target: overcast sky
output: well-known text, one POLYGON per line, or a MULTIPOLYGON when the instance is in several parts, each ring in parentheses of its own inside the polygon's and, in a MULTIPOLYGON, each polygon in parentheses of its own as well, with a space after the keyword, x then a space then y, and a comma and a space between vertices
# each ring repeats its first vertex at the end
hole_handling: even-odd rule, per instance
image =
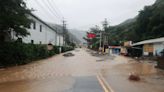
POLYGON ((150 5, 154 3, 156 1, 154 0, 26 0, 28 7, 32 8, 36 11, 33 12, 39 17, 45 21, 49 22, 58 23, 56 24, 61 24, 63 23, 61 21, 63 16, 67 22, 69 28, 73 29, 75 28, 81 30, 86 30, 95 25, 101 25, 102 22, 106 17, 110 23, 110 25, 116 25, 130 18, 132 18, 138 15, 138 11, 142 10, 145 5, 150 5))

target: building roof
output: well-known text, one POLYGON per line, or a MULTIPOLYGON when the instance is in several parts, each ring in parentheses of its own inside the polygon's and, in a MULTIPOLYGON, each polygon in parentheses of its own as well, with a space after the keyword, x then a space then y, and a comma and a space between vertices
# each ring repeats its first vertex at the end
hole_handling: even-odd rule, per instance
POLYGON ((46 23, 49 24, 52 28, 56 29, 57 33, 59 34, 63 34, 63 26, 57 24, 51 23, 46 23))
POLYGON ((132 44, 132 46, 142 45, 145 44, 158 43, 164 42, 164 37, 162 37, 160 38, 153 39, 147 40, 146 40, 132 44))
POLYGON ((110 46, 108 47, 114 49, 115 48, 120 49, 122 47, 120 46, 110 46))
POLYGON ((48 27, 54 31, 57 32, 57 30, 52 27, 48 24, 35 15, 31 13, 29 13, 29 15, 35 18, 48 27))

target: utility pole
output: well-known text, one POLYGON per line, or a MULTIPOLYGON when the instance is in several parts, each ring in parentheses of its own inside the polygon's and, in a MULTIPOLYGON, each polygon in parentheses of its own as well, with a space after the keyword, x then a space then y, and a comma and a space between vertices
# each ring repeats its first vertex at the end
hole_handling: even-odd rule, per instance
POLYGON ((108 22, 106 18, 105 19, 104 23, 103 21, 104 33, 104 43, 107 44, 108 44, 107 41, 107 36, 106 35, 108 26, 108 22))
POLYGON ((66 28, 67 24, 66 26, 66 22, 63 18, 63 44, 65 47, 66 43, 66 34, 67 36, 66 28))
POLYGON ((101 41, 102 43, 102 33, 99 27, 96 25, 95 28, 96 26, 96 30, 97 30, 99 35, 100 35, 99 48, 99 54, 101 54, 102 46, 101 48, 102 44, 101 41))
POLYGON ((105 45, 109 45, 108 44, 107 38, 108 40, 107 34, 108 22, 106 18, 105 17, 105 21, 103 23, 103 30, 104 28, 103 37, 103 48, 105 53, 105 48, 106 50, 105 45))
POLYGON ((65 46, 65 40, 66 28, 66 22, 65 24, 66 20, 65 22, 64 17, 62 23, 63 32, 61 33, 59 31, 59 53, 63 52, 62 51, 61 44, 61 34, 63 36, 63 46, 65 46))
POLYGON ((58 45, 57 41, 58 43, 57 39, 58 41, 58 28, 56 28, 57 33, 56 31, 55 41, 55 45, 58 45))
POLYGON ((104 31, 107 31, 108 23, 107 19, 105 17, 105 21, 103 23, 104 31))
POLYGON ((101 45, 102 39, 102 33, 100 29, 100 38, 99 51, 100 51, 99 54, 101 54, 102 50, 102 46, 101 48, 102 43, 101 45))

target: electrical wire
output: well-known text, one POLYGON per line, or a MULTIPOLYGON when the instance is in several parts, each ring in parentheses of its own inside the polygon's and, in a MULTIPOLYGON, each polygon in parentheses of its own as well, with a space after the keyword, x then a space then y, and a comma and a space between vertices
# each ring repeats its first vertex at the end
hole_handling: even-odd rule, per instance
POLYGON ((56 5, 51 3, 53 3, 51 0, 51 2, 48 0, 46 0, 51 8, 54 12, 54 13, 58 14, 56 15, 62 19, 63 18, 62 14, 59 14, 56 7, 53 7, 56 5))
POLYGON ((54 0, 51 0, 54 6, 60 14, 62 17, 63 19, 64 17, 61 11, 57 6, 54 0))
POLYGON ((52 11, 52 7, 49 6, 48 2, 45 2, 48 0, 44 1, 46 0, 43 0, 45 6, 47 6, 47 8, 54 16, 60 20, 62 18, 56 15, 58 14, 55 14, 53 10, 52 11))
MULTIPOLYGON (((46 18, 47 16, 46 12, 45 14, 44 11, 42 11, 39 13, 43 15, 42 16, 46 18)), ((32 5, 33 5, 31 1, 29 0, 27 3, 27 5, 32 5)), ((32 7, 32 6, 28 7, 33 10, 32 11, 38 11, 34 9, 32 7)), ((40 7, 38 5, 37 3, 37 7, 40 7)), ((51 17, 53 16, 49 16, 47 17, 51 17)), ((42 8, 42 7, 41 6, 41 8, 42 8)))
MULTIPOLYGON (((44 5, 40 3, 38 0, 34 0, 40 6, 40 8, 42 8, 42 10, 46 11, 47 13, 49 13, 51 16, 52 19, 54 19, 54 16, 58 18, 55 18, 55 19, 57 19, 61 21, 56 15, 57 15, 53 13, 49 6, 47 6, 47 4, 44 5), (46 6, 45 8, 44 6, 46 6), (47 7, 47 8, 46 8, 47 7)), ((44 0, 43 1, 44 1, 44 0)), ((48 15, 48 14, 47 14, 48 15)))
POLYGON ((33 0, 36 4, 37 6, 41 8, 41 9, 47 17, 54 19, 51 13, 46 10, 38 0, 33 0))

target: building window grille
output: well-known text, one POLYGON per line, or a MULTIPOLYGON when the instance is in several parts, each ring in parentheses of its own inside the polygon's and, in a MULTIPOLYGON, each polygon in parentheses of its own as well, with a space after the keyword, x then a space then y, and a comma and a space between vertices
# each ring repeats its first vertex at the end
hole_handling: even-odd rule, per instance
POLYGON ((42 32, 42 25, 40 25, 40 32, 42 32))
POLYGON ((33 22, 33 29, 36 29, 36 22, 33 22))

